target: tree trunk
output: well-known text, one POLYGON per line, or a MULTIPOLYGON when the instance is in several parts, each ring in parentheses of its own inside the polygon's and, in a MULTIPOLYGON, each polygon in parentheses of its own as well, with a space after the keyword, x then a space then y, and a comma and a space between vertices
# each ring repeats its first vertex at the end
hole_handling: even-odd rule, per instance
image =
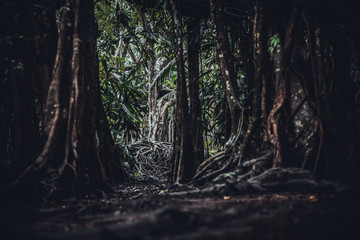
POLYGON ((56 15, 55 10, 51 3, 47 8, 35 11, 35 15, 32 22, 31 21, 32 30, 34 33, 35 61, 36 67, 34 70, 37 83, 39 90, 40 109, 42 114, 46 104, 46 100, 49 88, 51 81, 55 58, 56 56, 56 46, 58 35, 56 25, 56 15))
POLYGON ((182 23, 179 0, 169 0, 172 8, 174 31, 175 29, 175 53, 177 68, 177 79, 176 96, 175 117, 174 140, 171 175, 170 178, 171 182, 179 182, 191 179, 194 173, 195 169, 192 165, 194 165, 191 148, 191 135, 189 125, 189 114, 186 85, 185 69, 183 56, 182 23))
POLYGON ((74 156, 74 160, 76 167, 79 183, 82 188, 90 183, 90 187, 102 187, 105 183, 105 174, 102 165, 97 147, 95 136, 96 132, 96 116, 98 107, 96 93, 98 81, 97 62, 96 40, 94 8, 94 2, 85 0, 76 0, 74 10, 74 32, 73 45, 72 68, 72 91, 70 101, 70 109, 73 108, 73 112, 69 113, 74 117, 68 122, 72 124, 71 133, 71 144, 73 148, 74 156))
MULTIPOLYGON (((17 182, 25 178, 33 181, 39 179, 54 178, 47 174, 55 170, 57 182, 63 187, 73 189, 82 192, 90 188, 100 188, 104 186, 106 175, 102 163, 107 162, 107 173, 117 174, 119 179, 123 179, 124 175, 119 155, 111 138, 109 128, 101 101, 100 89, 98 75, 98 59, 96 45, 97 28, 94 13, 94 2, 85 0, 68 0, 62 14, 56 57, 51 81, 48 92, 44 120, 44 127, 47 140, 40 155, 33 164, 22 173, 17 182), (98 136, 100 142, 97 142, 96 135, 98 136)), ((111 175, 107 176, 112 179, 111 175)))
POLYGON ((38 122, 34 122, 34 100, 33 102, 34 93, 28 90, 33 88, 34 84, 33 72, 35 68, 33 61, 34 52, 34 48, 30 39, 34 38, 33 32, 22 23, 27 22, 31 22, 33 18, 32 14, 26 9, 33 8, 31 4, 26 3, 23 7, 15 3, 15 10, 18 17, 14 21, 8 33, 13 39, 9 50, 10 56, 9 77, 12 94, 13 119, 12 134, 13 142, 12 163, 14 172, 18 174, 24 170, 36 157, 37 151, 39 151, 39 142, 40 144, 39 134, 37 126, 38 122))
POLYGON ((215 30, 215 34, 217 54, 218 59, 219 63, 222 85, 226 88, 224 89, 227 103, 231 117, 231 131, 230 138, 228 141, 229 144, 233 142, 235 138, 238 128, 238 123, 241 109, 235 76, 233 63, 232 58, 233 60, 230 50, 228 35, 226 30, 224 18, 223 13, 223 9, 222 4, 220 0, 210 0, 210 8, 211 16, 215 30))
POLYGON ((288 121, 290 114, 290 103, 289 101, 290 97, 289 87, 290 75, 289 68, 291 57, 293 42, 293 34, 294 26, 297 15, 297 10, 295 6, 293 6, 289 16, 284 20, 285 32, 283 37, 275 50, 274 70, 275 74, 275 97, 272 109, 269 114, 267 121, 267 130, 271 144, 273 145, 274 151, 273 167, 282 166, 286 165, 290 159, 288 157, 289 148, 293 148, 295 146, 289 146, 288 131, 290 122, 288 121))
POLYGON ((197 165, 204 161, 204 153, 203 130, 201 116, 202 111, 199 96, 199 62, 200 40, 200 19, 194 18, 190 20, 187 26, 188 34, 188 58, 189 80, 189 86, 190 108, 190 123, 192 134, 192 146, 194 153, 194 164, 197 165))
MULTIPOLYGON (((255 67, 253 59, 253 29, 254 25, 252 20, 248 20, 245 24, 238 26, 239 30, 239 43, 243 66, 244 82, 244 87, 243 94, 248 97, 249 100, 247 100, 243 103, 244 107, 243 120, 248 119, 251 113, 251 112, 247 106, 248 106, 251 99, 251 90, 254 86, 253 82, 254 76, 255 67), (245 29, 245 25, 249 25, 249 30, 245 29)), ((245 135, 248 123, 248 121, 244 121, 242 135, 245 135)), ((253 14, 252 11, 250 11, 250 14, 253 14)))
MULTIPOLYGON (((248 124, 244 139, 241 145, 240 156, 238 161, 238 165, 241 165, 243 159, 250 145, 250 141, 252 138, 256 130, 259 131, 259 127, 261 102, 261 96, 262 84, 265 78, 264 72, 263 68, 264 68, 263 60, 265 56, 264 49, 265 29, 266 27, 264 23, 264 4, 262 0, 258 0, 254 6, 254 18, 252 30, 253 30, 252 34, 253 38, 252 41, 255 60, 254 70, 252 72, 253 81, 251 85, 253 88, 252 100, 251 122, 248 124)), ((246 63, 247 67, 252 66, 248 63, 246 63)), ((260 145, 259 141, 256 143, 260 145)))

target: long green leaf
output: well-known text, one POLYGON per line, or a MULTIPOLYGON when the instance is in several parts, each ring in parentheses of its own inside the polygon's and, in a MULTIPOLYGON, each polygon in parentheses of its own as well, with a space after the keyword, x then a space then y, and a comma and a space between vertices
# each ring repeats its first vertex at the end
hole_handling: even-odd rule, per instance
POLYGON ((153 81, 150 86, 150 90, 159 82, 163 82, 169 75, 176 62, 175 59, 173 59, 162 69, 161 70, 157 75, 153 81))

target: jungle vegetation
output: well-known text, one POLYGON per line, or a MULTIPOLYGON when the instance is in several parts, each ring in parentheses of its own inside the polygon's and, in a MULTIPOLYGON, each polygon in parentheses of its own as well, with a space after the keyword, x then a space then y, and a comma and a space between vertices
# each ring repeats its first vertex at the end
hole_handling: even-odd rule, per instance
POLYGON ((142 140, 151 143, 166 143, 165 149, 171 147, 171 154, 167 155, 166 180, 171 183, 202 182, 237 171, 258 171, 274 167, 293 167, 311 170, 318 178, 345 179, 358 174, 360 150, 359 139, 360 135, 360 26, 354 1, 324 0, 293 0, 289 1, 245 0, 168 0, 62 0, 56 1, 42 0, 20 1, 14 0, 1 2, 1 15, 0 102, 0 154, 1 188, 7 191, 20 187, 46 195, 55 189, 69 189, 73 194, 96 188, 104 189, 109 182, 122 181, 140 174, 130 174, 135 159, 129 152, 128 146, 142 140), (243 163, 252 159, 256 161, 267 158, 271 162, 251 169, 243 163))

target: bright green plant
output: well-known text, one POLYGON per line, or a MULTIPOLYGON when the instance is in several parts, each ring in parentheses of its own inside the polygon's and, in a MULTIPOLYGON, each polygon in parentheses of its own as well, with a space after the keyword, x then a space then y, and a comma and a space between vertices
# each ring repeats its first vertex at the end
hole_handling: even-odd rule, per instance
POLYGON ((272 53, 272 51, 273 53, 278 44, 280 44, 280 38, 278 33, 275 33, 270 39, 270 45, 268 49, 268 51, 272 53))

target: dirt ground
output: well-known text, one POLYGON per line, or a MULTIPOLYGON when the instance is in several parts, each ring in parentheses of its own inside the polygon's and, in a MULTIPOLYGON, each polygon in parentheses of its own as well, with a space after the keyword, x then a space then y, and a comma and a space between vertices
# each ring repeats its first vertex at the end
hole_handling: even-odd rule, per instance
MULTIPOLYGON (((127 185, 114 185, 110 192, 96 191, 85 195, 81 198, 66 198, 60 201, 55 199, 29 204, 8 203, 1 206, 1 234, 0 239, 47 239, 51 240, 60 239, 74 239, 101 240, 124 239, 128 240, 145 239, 277 239, 359 239, 360 227, 359 203, 360 197, 359 189, 351 188, 340 191, 316 192, 271 192, 250 194, 246 193, 218 193, 190 195, 184 194, 173 194, 179 191, 184 192, 184 187, 170 187, 159 184, 143 184, 138 183, 127 185)), ((185 191, 195 188, 188 186, 185 191)))

